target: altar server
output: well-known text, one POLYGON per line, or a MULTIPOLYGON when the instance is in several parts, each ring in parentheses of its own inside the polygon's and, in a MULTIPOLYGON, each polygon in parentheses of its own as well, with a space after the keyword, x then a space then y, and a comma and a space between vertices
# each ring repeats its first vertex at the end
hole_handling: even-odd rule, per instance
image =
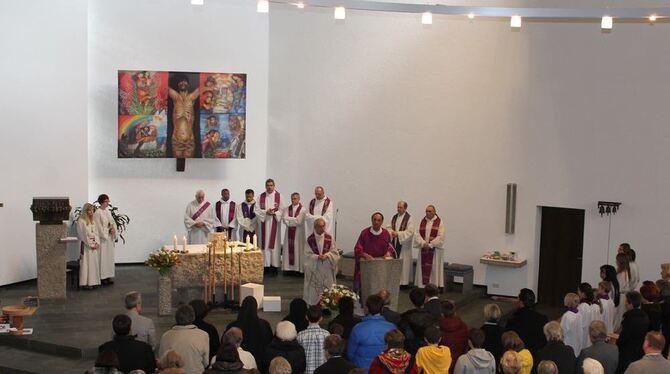
POLYGON ((429 283, 437 285, 444 285, 444 280, 443 273, 445 229, 440 217, 436 213, 436 208, 432 205, 428 205, 425 210, 426 214, 424 218, 420 221, 420 225, 414 236, 415 246, 419 247, 419 255, 416 268, 414 284, 419 287, 423 287, 429 283))
POLYGON ((217 231, 221 232, 225 231, 229 240, 234 240, 235 233, 237 225, 236 212, 236 203, 230 199, 230 191, 224 188, 221 192, 221 199, 215 203, 215 211, 217 219, 217 231))
POLYGON ((397 214, 394 215, 388 228, 389 233, 391 234, 392 242, 397 257, 402 259, 402 271, 400 279, 400 286, 408 286, 412 278, 411 278, 413 259, 412 249, 413 245, 414 225, 410 215, 407 211, 407 202, 400 200, 397 204, 397 214))
POLYGON ((309 205, 309 209, 305 217, 305 237, 309 237, 312 233, 315 220, 318 218, 323 218, 326 223, 326 232, 334 236, 335 232, 334 205, 330 197, 326 196, 324 188, 321 186, 316 186, 314 192, 315 198, 310 201, 309 205))
POLYGON ((109 206, 110 202, 109 196, 105 194, 101 194, 96 201, 101 205, 94 213, 94 220, 98 233, 100 248, 100 276, 102 284, 112 284, 115 273, 115 243, 117 235, 117 229, 115 221, 112 216, 109 206))
POLYGON ((240 229, 239 235, 242 241, 246 243, 247 237, 251 240, 256 233, 257 225, 257 217, 254 211, 256 203, 254 199, 254 191, 248 188, 245 192, 245 201, 240 204, 237 208, 236 216, 240 229))
POLYGON ((80 270, 79 279, 80 285, 85 289, 90 289, 94 286, 98 286, 101 282, 100 273, 100 240, 98 234, 97 228, 94 222, 94 206, 86 202, 82 208, 80 217, 77 222, 77 233, 78 237, 81 242, 80 261, 80 270))
POLYGON ((564 298, 564 304, 567 310, 561 318, 560 322, 561 328, 563 332, 565 345, 572 347, 574 352, 577 357, 581 351, 583 344, 583 329, 582 316, 579 312, 577 307, 580 303, 580 299, 578 295, 574 293, 567 293, 564 298))
POLYGON ((259 247, 263 250, 264 256, 264 266, 274 274, 278 273, 276 269, 280 266, 281 224, 282 211, 281 204, 281 196, 279 192, 275 190, 275 183, 273 179, 267 179, 265 185, 266 190, 260 195, 258 203, 255 207, 255 214, 258 216, 260 231, 259 239, 260 243, 259 247))
POLYGON ((203 190, 198 190, 195 195, 195 200, 189 203, 186 208, 184 220, 185 227, 188 231, 188 244, 208 244, 208 234, 213 231, 216 220, 214 212, 210 203, 205 200, 205 194, 203 190))
POLYGON ((600 320, 604 322, 608 334, 614 333, 614 319, 616 311, 616 307, 613 301, 610 297, 611 289, 611 282, 607 281, 601 281, 599 284, 597 296, 602 306, 602 311, 600 320))
POLYGON ((336 247, 334 239, 330 234, 325 231, 326 223, 323 218, 317 218, 314 223, 313 228, 313 233, 309 236, 304 250, 305 256, 305 269, 303 299, 310 305, 318 305, 320 296, 324 289, 329 288, 336 283, 336 279, 337 265, 340 257, 336 247))
POLYGON ((377 212, 371 216, 371 221, 372 225, 362 230, 360 234, 354 249, 355 255, 355 266, 353 286, 355 292, 360 293, 361 282, 360 267, 360 262, 361 258, 368 260, 375 258, 386 257, 391 257, 394 250, 391 243, 391 236, 387 229, 382 227, 384 218, 383 213, 377 212))
POLYGON ((305 241, 304 230, 305 215, 306 211, 300 201, 300 195, 295 191, 291 196, 291 204, 284 212, 282 219, 286 226, 286 233, 283 244, 282 271, 288 271, 303 272, 304 254, 304 245, 305 241))

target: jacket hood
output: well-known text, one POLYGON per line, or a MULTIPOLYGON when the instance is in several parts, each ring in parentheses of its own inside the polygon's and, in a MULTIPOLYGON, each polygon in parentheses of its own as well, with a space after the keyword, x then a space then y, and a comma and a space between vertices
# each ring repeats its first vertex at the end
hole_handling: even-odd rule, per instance
POLYGON ((467 354, 468 358, 475 368, 487 368, 494 364, 495 359, 491 353, 483 349, 471 349, 467 354))

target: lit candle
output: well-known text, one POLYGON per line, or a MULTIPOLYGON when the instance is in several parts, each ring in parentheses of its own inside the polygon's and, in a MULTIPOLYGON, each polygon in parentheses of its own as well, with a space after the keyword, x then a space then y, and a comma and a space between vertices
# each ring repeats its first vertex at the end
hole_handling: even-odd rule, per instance
POLYGON ((251 238, 250 235, 247 235, 245 241, 245 243, 247 244, 247 248, 250 244, 250 242, 251 238))
POLYGON ((176 252, 178 245, 178 241, 176 233, 173 238, 173 250, 175 250, 176 252))
POLYGON ((183 236, 183 251, 187 251, 186 250, 187 241, 186 236, 183 236))
POLYGON ((254 249, 257 248, 257 236, 255 233, 253 237, 253 242, 252 242, 254 249))

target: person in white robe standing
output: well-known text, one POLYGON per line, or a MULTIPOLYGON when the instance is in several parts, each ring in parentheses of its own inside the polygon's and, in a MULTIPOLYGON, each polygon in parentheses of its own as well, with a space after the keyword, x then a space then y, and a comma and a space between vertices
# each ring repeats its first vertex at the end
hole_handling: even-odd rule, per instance
POLYGON ((94 206, 87 202, 82 208, 81 214, 77 222, 77 233, 78 237, 81 242, 79 284, 85 289, 91 289, 101 284, 100 271, 100 241, 97 228, 94 222, 94 206))
POLYGON ((225 232, 229 240, 235 240, 235 233, 237 225, 236 212, 236 203, 230 199, 230 191, 224 187, 221 192, 221 199, 215 203, 215 210, 217 221, 216 223, 218 232, 225 232))
POLYGON ((257 217, 255 213, 255 208, 256 202, 254 199, 254 191, 248 188, 245 192, 245 201, 238 205, 236 215, 238 225, 240 231, 238 235, 241 241, 246 242, 247 238, 251 241, 257 230, 257 217))
POLYGON ((619 253, 616 257, 617 280, 619 284, 620 295, 620 301, 617 307, 614 319, 613 327, 616 333, 620 330, 623 315, 627 310, 625 304, 625 294, 633 289, 630 286, 630 282, 631 276, 629 264, 629 257, 623 253, 619 253))
POLYGON ((432 205, 428 205, 425 210, 426 215, 420 222, 418 229, 415 233, 414 238, 415 246, 419 248, 419 254, 416 268, 414 285, 418 287, 424 287, 426 284, 431 283, 439 286, 444 284, 444 271, 443 267, 444 259, 445 228, 441 219, 436 213, 436 208, 432 205))
POLYGON ((629 286, 630 290, 637 290, 641 286, 640 281, 639 268, 636 262, 636 253, 631 247, 629 243, 621 243, 618 248, 617 252, 625 254, 628 258, 629 262, 630 275, 629 286))
POLYGON ((286 226, 286 233, 284 237, 282 264, 282 271, 286 271, 303 272, 304 254, 304 242, 305 244, 304 227, 305 215, 306 211, 300 201, 300 195, 295 191, 291 196, 291 205, 284 210, 282 220, 286 226))
POLYGON ((563 332, 565 345, 571 346, 575 353, 575 356, 578 356, 583 346, 583 328, 582 317, 577 308, 579 304, 580 300, 578 295, 574 293, 567 293, 564 298, 564 304, 567 310, 562 316, 560 322, 561 328, 563 332))
POLYGON ((111 214, 109 207, 110 201, 109 196, 105 194, 101 194, 96 201, 101 205, 94 213, 94 222, 97 228, 100 241, 100 276, 102 284, 114 284, 113 279, 115 275, 115 243, 117 235, 117 229, 116 224, 111 214))
POLYGON ((400 287, 407 286, 413 279, 412 275, 413 261, 413 257, 414 224, 410 214, 407 211, 408 203, 400 200, 397 204, 397 213, 391 218, 391 224, 387 227, 392 239, 392 244, 396 252, 396 256, 402 260, 402 271, 400 279, 400 287))
POLYGON ((310 201, 309 209, 306 213, 305 220, 305 238, 309 237, 312 233, 315 220, 318 218, 323 218, 326 223, 326 231, 332 235, 335 235, 335 226, 334 207, 332 199, 325 194, 325 189, 321 186, 316 186, 314 192, 315 198, 310 201))
POLYGON ((208 244, 208 234, 213 231, 216 219, 214 212, 210 203, 205 200, 205 194, 203 190, 198 190, 195 195, 195 200, 189 203, 186 208, 184 219, 184 223, 188 233, 188 244, 208 244))
POLYGON ((313 233, 308 237, 305 249, 305 268, 303 299, 310 305, 318 305, 323 289, 330 288, 336 281, 337 265, 340 257, 333 237, 325 231, 326 223, 323 218, 317 218, 314 223, 313 228, 313 233))
POLYGON ((273 179, 267 179, 265 185, 266 190, 260 196, 258 202, 255 206, 255 213, 259 221, 260 235, 258 235, 260 243, 260 247, 264 254, 264 265, 266 269, 273 274, 277 275, 280 264, 281 226, 282 211, 281 202, 281 196, 279 192, 275 190, 275 183, 273 179))
POLYGON ((614 325, 614 319, 616 312, 616 308, 613 301, 610 296, 611 288, 611 282, 607 281, 601 281, 599 284, 597 297, 598 297, 603 309, 600 320, 604 322, 608 334, 614 333, 613 323, 614 325))
POLYGON ((577 291, 578 297, 580 298, 580 302, 577 307, 578 312, 581 316, 582 324, 582 331, 581 338, 582 336, 581 349, 586 348, 591 346, 591 344, 588 331, 590 323, 598 317, 593 307, 595 296, 592 287, 589 283, 584 282, 579 284, 577 291))

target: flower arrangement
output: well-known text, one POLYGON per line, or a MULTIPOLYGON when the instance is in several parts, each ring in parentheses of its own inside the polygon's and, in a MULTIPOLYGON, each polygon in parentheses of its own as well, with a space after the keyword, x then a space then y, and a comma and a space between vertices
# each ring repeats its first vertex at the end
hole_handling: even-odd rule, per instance
POLYGON ((179 265, 180 261, 179 257, 174 251, 164 248, 150 253, 148 259, 143 263, 147 266, 158 269, 160 275, 167 275, 170 269, 174 266, 179 265))
POLYGON ((333 310, 339 310, 339 300, 346 296, 351 297, 355 302, 359 298, 357 294, 345 286, 343 285, 333 284, 330 288, 326 288, 323 292, 320 297, 320 303, 323 308, 327 308, 333 310))

